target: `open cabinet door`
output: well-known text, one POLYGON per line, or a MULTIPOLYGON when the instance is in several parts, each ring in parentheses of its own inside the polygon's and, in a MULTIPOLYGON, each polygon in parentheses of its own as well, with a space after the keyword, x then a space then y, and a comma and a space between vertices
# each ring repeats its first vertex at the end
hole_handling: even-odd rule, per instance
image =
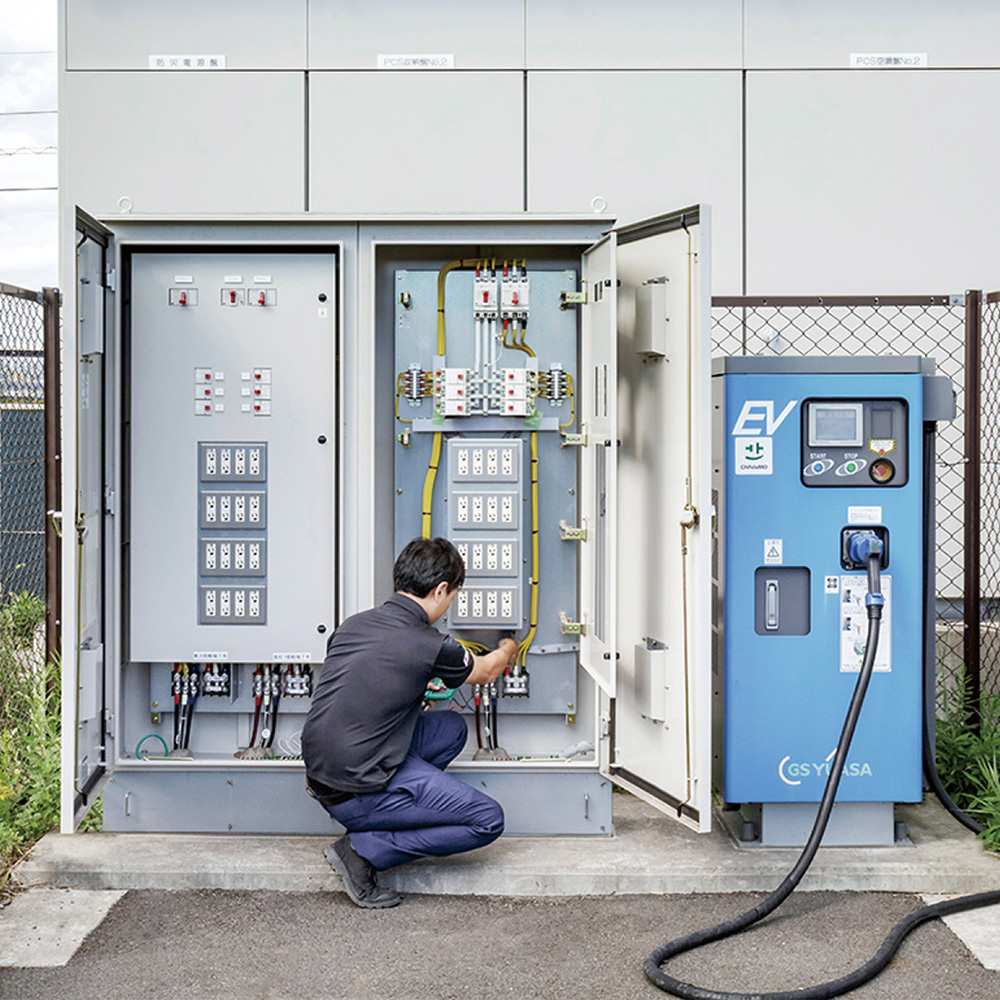
POLYGON ((584 293, 579 395, 581 444, 580 483, 581 536, 580 541, 580 619, 569 627, 578 629, 580 637, 580 662, 608 697, 615 697, 616 639, 616 585, 615 562, 617 524, 615 501, 617 494, 617 390, 616 317, 617 311, 616 236, 613 231, 585 252, 582 262, 584 293))
POLYGON ((710 270, 708 209, 696 207, 617 229, 618 315, 618 482, 617 609, 620 658, 608 708, 610 739, 608 777, 702 832, 711 829, 711 533, 710 270))
POLYGON ((64 456, 63 519, 64 582, 62 644, 62 780, 61 827, 64 833, 74 830, 96 799, 111 767, 110 687, 106 679, 105 601, 106 597, 104 526, 111 507, 106 492, 107 389, 110 369, 106 350, 113 313, 112 241, 110 231, 81 213, 78 219, 74 294, 66 297, 67 311, 63 342, 64 415, 62 452, 64 456))

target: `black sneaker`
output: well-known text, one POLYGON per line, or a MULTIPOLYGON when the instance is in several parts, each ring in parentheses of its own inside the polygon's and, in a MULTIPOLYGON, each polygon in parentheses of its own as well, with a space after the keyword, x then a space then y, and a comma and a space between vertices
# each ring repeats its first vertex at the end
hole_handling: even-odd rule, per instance
POLYGON ((386 887, 379 886, 377 879, 377 870, 356 852, 347 834, 325 849, 324 854, 329 864, 342 878, 346 891, 355 904, 364 908, 389 908, 401 903, 401 897, 396 891, 386 887))

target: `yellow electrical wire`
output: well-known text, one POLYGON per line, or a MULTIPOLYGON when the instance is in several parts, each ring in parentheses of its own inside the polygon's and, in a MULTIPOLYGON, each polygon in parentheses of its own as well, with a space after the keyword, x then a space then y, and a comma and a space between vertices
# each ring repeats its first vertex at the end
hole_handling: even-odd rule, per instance
POLYGON ((432 451, 424 486, 422 502, 422 537, 431 538, 431 513, 434 484, 441 455, 443 439, 443 432, 435 432, 433 436, 432 451))
POLYGON ((538 498, 538 445, 537 432, 533 431, 530 436, 531 468, 532 526, 532 564, 531 597, 529 617, 529 629, 525 639, 519 644, 519 660, 522 666, 526 665, 527 652, 537 632, 537 622, 539 583, 539 521, 538 498))
POLYGON ((523 321, 521 325, 521 338, 520 342, 517 346, 531 357, 536 357, 536 354, 526 342, 526 330, 527 322, 523 321))
POLYGON ((575 395, 572 376, 568 373, 566 374, 568 389, 568 393, 571 405, 570 418, 568 422, 559 424, 560 429, 571 427, 575 421, 575 395))
POLYGON ((395 416, 398 421, 406 423, 413 423, 412 419, 402 418, 399 413, 399 402, 402 389, 402 384, 406 373, 400 372, 397 377, 395 400, 395 416))
MULTIPOLYGON (((447 275, 452 271, 461 268, 474 268, 482 266, 482 261, 471 259, 460 259, 449 262, 439 270, 437 282, 437 355, 443 357, 446 352, 445 313, 445 291, 447 275)), ((433 436, 432 453, 424 483, 422 510, 422 537, 431 538, 431 510, 434 486, 442 449, 443 437, 442 432, 435 432, 433 436)))

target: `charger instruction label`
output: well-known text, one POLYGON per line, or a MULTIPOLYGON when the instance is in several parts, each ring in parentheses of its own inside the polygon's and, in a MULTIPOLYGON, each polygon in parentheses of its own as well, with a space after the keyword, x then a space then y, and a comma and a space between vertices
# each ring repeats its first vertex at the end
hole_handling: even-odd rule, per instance
MULTIPOLYGON (((840 672, 859 673, 865 652, 868 624, 865 597, 868 591, 866 574, 852 574, 840 576, 840 672)), ((891 599, 892 583, 891 576, 881 575, 881 588, 885 601, 883 609, 874 672, 891 672, 891 599)))

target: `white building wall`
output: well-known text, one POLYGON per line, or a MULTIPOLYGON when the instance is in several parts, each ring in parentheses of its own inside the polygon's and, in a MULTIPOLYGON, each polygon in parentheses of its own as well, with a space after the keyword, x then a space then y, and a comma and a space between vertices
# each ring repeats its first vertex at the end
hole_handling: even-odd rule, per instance
POLYGON ((836 4, 810 0, 445 0, 417 5, 407 0, 245 0, 207 4, 200 0, 61 0, 65 8, 62 148, 70 178, 62 200, 103 216, 120 212, 119 199, 143 214, 610 212, 624 222, 696 200, 714 205, 715 294, 937 293, 995 284, 1000 268, 992 237, 1000 222, 1000 191, 990 178, 999 140, 989 126, 1000 101, 1000 6, 990 0, 844 0, 836 4), (150 55, 225 55, 225 71, 150 71, 150 55), (850 69, 851 53, 926 54, 927 69, 850 69), (452 56, 454 70, 378 70, 379 55, 452 56))

